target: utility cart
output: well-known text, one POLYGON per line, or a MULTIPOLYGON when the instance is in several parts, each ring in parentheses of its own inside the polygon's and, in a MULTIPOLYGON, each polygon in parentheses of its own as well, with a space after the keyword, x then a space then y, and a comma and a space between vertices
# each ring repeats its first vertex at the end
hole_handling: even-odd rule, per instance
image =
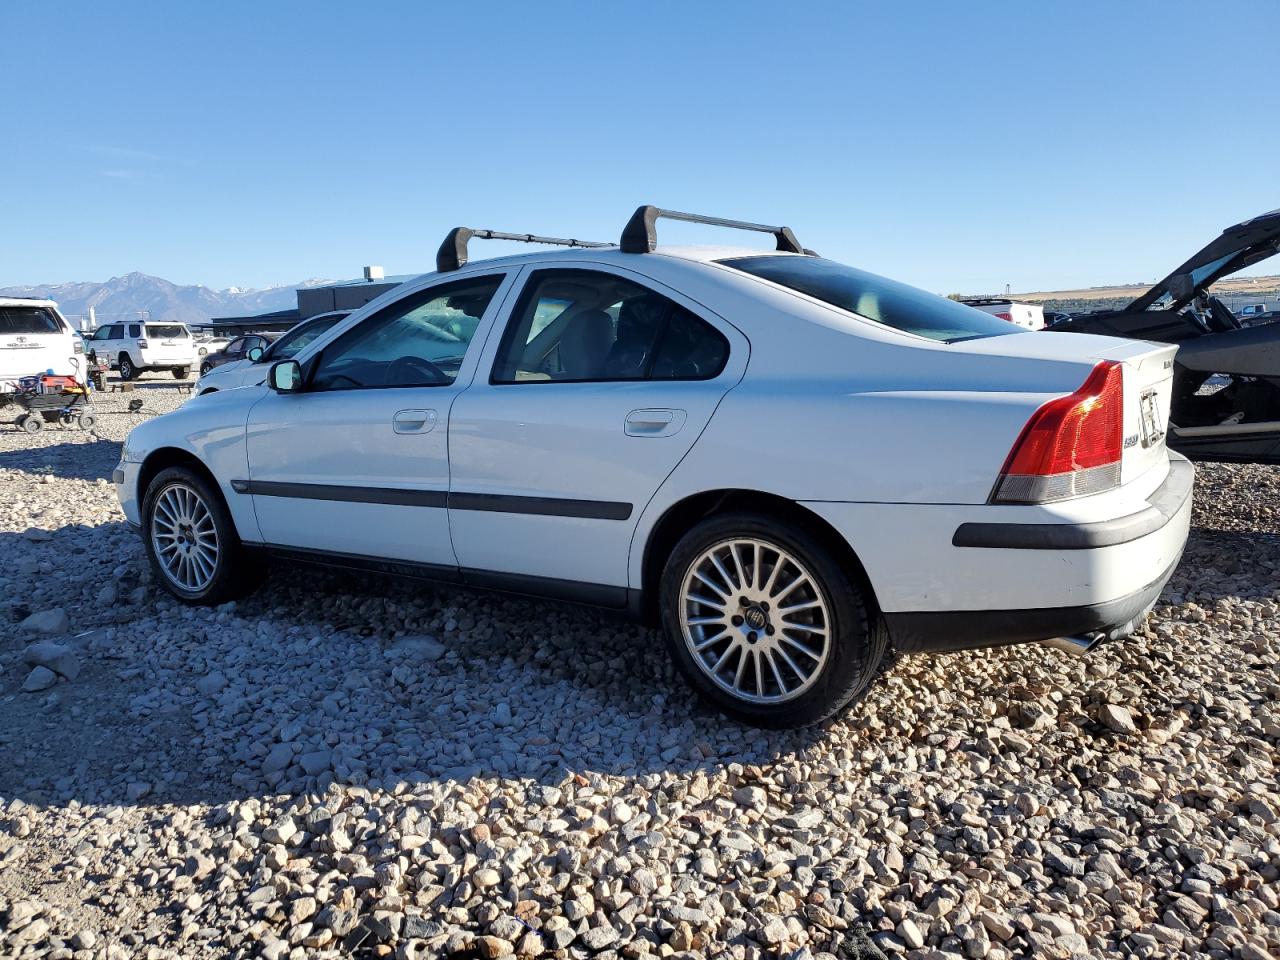
POLYGON ((58 423, 65 427, 76 426, 83 431, 91 431, 97 421, 90 400, 90 387, 69 376, 46 375, 20 378, 17 390, 3 398, 25 410, 14 420, 15 424, 27 433, 38 433, 46 423, 58 423))

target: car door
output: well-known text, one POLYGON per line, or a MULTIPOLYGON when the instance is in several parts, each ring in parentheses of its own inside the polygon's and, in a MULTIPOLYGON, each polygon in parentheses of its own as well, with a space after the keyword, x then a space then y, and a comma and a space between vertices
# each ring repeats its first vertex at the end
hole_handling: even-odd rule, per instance
POLYGON ((719 402, 746 369, 747 341, 734 327, 674 291, 623 269, 586 264, 524 271, 521 292, 507 316, 501 337, 491 335, 476 382, 455 401, 450 417, 450 524, 459 565, 481 580, 495 573, 510 587, 523 577, 532 589, 606 603, 624 602, 630 539, 644 506, 702 432, 719 402))
POLYGON ((116 356, 115 348, 116 342, 119 338, 121 325, 117 324, 110 324, 98 329, 95 333, 91 342, 91 350, 96 357, 113 364, 116 356))
POLYGON ((293 393, 267 392, 250 412, 247 424, 248 475, 240 486, 253 498, 261 534, 268 543, 323 553, 409 562, 432 568, 429 572, 457 568, 448 529, 448 415, 451 404, 472 378, 480 345, 474 336, 487 328, 509 282, 508 271, 498 269, 432 285, 407 293, 315 350, 303 351, 304 390, 293 393))

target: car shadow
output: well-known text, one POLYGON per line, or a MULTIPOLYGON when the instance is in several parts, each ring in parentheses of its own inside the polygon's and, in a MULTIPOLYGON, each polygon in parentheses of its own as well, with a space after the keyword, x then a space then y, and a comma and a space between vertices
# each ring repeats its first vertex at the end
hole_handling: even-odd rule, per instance
POLYGON ((39 434, 23 449, 0 451, 0 469, 19 470, 34 476, 48 475, 62 478, 84 480, 109 479, 120 458, 122 443, 86 433, 68 431, 65 438, 51 431, 39 434))
POLYGON ((121 520, 93 526, 72 525, 34 534, 0 533, 0 570, 15 570, 31 587, 0 606, 0 795, 40 804, 217 804, 259 796, 300 793, 330 784, 458 783, 482 776, 555 786, 569 777, 630 776, 766 763, 780 755, 804 752, 825 735, 822 729, 765 731, 742 726, 701 705, 673 670, 658 632, 588 608, 304 567, 277 566, 263 589, 236 604, 216 609, 180 609, 151 585, 141 543, 121 520), (20 654, 31 637, 18 626, 27 615, 55 607, 65 609, 71 625, 57 640, 79 651, 81 674, 40 693, 20 690, 29 671, 20 654), (325 770, 308 775, 296 763, 274 772, 266 755, 280 742, 295 743, 298 755, 331 753, 325 770), (52 574, 69 567, 77 572, 70 585, 52 574))

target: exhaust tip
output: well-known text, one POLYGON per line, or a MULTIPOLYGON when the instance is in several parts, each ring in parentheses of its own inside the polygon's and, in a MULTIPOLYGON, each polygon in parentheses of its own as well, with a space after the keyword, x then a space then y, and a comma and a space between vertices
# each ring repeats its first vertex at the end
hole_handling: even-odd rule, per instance
POLYGON ((1088 653, 1104 639, 1105 635, 1101 633, 1087 634, 1052 638, 1041 641, 1043 645, 1076 656, 1083 656, 1088 653))

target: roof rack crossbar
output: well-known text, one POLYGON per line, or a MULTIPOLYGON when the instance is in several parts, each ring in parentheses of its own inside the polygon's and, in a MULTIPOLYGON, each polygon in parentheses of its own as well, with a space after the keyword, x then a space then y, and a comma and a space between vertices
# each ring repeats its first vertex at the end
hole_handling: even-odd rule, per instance
POLYGON ((597 248, 613 246, 612 244, 600 242, 538 236, 531 234, 519 234, 483 229, 455 227, 448 234, 438 250, 436 261, 438 272, 447 272, 457 270, 468 262, 468 243, 471 238, 501 240, 585 248, 597 248))
POLYGON ((808 252, 801 245, 790 228, 783 226, 772 226, 663 209, 652 205, 641 205, 635 212, 624 228, 620 246, 623 253, 650 253, 657 245, 656 220, 662 218, 771 234, 775 237, 776 249, 780 251, 801 254, 808 252))

